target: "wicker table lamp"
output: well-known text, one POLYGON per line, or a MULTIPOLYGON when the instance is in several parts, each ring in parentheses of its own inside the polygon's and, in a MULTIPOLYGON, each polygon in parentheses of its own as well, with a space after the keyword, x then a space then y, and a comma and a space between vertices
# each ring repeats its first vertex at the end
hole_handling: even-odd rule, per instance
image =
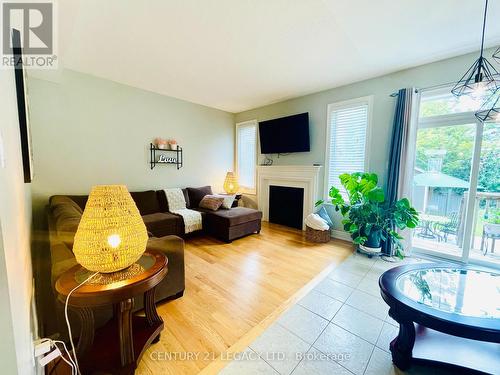
POLYGON ((227 172, 223 187, 224 187, 225 192, 228 194, 236 194, 239 188, 238 180, 234 173, 232 172, 227 172))
POLYGON ((105 273, 120 271, 134 264, 145 251, 148 238, 147 231, 138 209, 125 185, 103 185, 93 187, 89 197, 75 236, 73 249, 77 262, 90 271, 105 273))

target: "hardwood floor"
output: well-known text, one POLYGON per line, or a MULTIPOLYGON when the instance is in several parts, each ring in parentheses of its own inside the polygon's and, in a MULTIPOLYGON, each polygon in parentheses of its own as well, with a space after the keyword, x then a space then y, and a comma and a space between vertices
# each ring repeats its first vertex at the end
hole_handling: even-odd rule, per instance
POLYGON ((185 253, 186 273, 186 290, 182 298, 159 305, 158 311, 165 321, 165 329, 162 333, 160 342, 152 346, 145 354, 137 370, 137 374, 195 374, 205 369, 204 373, 216 373, 224 364, 221 355, 229 349, 244 347, 246 342, 265 329, 285 306, 298 297, 301 290, 323 271, 336 265, 352 253, 352 244, 334 239, 326 244, 311 244, 306 242, 301 231, 273 224, 263 223, 261 234, 249 236, 227 244, 208 238, 196 238, 186 241, 185 253))

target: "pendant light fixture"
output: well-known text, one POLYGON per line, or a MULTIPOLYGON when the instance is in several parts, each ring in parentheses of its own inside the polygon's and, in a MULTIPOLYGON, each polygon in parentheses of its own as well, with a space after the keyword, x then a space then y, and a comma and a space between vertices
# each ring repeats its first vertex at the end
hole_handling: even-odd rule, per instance
POLYGON ((485 29, 487 16, 488 0, 486 0, 485 3, 482 32, 481 46, 480 51, 480 56, 456 84, 451 91, 455 96, 459 97, 463 95, 467 95, 471 96, 475 99, 480 99, 485 96, 496 91, 500 86, 500 82, 497 81, 498 77, 498 73, 491 63, 483 56, 484 48, 485 29))
POLYGON ((498 48, 495 52, 492 57, 499 63, 500 63, 500 47, 498 47, 498 48))
POLYGON ((495 122, 500 123, 500 88, 490 96, 481 107, 475 114, 476 118, 482 122, 495 122))

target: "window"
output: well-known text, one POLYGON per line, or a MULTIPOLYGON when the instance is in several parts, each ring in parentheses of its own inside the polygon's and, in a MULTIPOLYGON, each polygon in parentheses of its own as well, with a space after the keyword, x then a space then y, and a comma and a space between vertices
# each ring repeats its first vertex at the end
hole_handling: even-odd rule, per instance
POLYGON ((325 182, 326 186, 325 193, 326 195, 332 185, 343 191, 344 190, 339 181, 339 176, 344 173, 364 172, 368 167, 367 162, 367 151, 372 102, 372 96, 331 104, 328 107, 328 117, 326 147, 326 160, 325 165, 326 171, 325 182))
POLYGON ((497 228, 500 223, 500 155, 498 144, 500 144, 500 124, 491 122, 481 123, 474 115, 484 101, 464 95, 458 98, 451 94, 451 86, 421 92, 418 123, 415 145, 415 166, 409 178, 412 185, 412 204, 420 214, 420 224, 413 232, 413 246, 416 251, 436 256, 465 262, 469 261, 495 267, 500 267, 500 258, 492 250, 492 228, 497 228))
POLYGON ((236 170, 239 180, 239 184, 242 191, 250 193, 255 193, 256 185, 256 179, 255 175, 256 171, 257 122, 256 120, 252 120, 236 124, 236 170))

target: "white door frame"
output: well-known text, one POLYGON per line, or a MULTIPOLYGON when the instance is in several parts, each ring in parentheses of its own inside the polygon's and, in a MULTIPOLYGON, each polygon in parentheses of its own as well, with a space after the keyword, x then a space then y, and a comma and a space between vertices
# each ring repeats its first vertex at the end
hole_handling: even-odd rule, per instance
POLYGON ((413 246, 415 252, 433 256, 467 264, 469 263, 496 268, 500 268, 500 265, 486 260, 470 258, 470 250, 473 245, 475 216, 476 214, 476 197, 479 173, 479 168, 482 144, 484 124, 476 119, 473 112, 464 112, 462 113, 431 117, 419 119, 417 123, 417 129, 432 128, 471 124, 475 124, 474 146, 471 158, 471 167, 467 200, 465 203, 465 211, 464 236, 461 249, 462 251, 461 255, 455 255, 424 248, 413 246))

